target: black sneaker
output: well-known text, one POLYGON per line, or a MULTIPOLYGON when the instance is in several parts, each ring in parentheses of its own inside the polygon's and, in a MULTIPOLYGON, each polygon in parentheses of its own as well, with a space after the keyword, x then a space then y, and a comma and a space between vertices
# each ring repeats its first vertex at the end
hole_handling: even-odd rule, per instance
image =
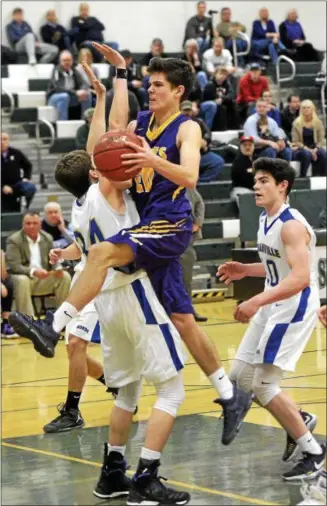
POLYGON ((127 505, 132 506, 145 505, 149 504, 156 505, 162 504, 169 505, 186 505, 190 500, 190 494, 186 492, 180 492, 170 488, 165 487, 160 480, 165 480, 165 478, 158 476, 158 467, 161 465, 159 460, 152 461, 150 460, 140 459, 137 471, 132 481, 132 486, 127 501, 127 505))
POLYGON ((286 481, 309 479, 311 480, 321 473, 322 468, 323 470, 325 456, 326 452, 326 445, 322 443, 321 447, 323 452, 319 455, 307 453, 308 452, 303 453, 303 457, 290 471, 283 473, 283 479, 286 481))
MULTIPOLYGON (((108 387, 106 391, 107 393, 111 393, 114 398, 115 400, 117 396, 119 391, 119 388, 116 388, 108 387)), ((135 416, 138 412, 138 406, 136 406, 136 407, 133 414, 135 416)))
POLYGON ((234 393, 232 398, 227 400, 218 398, 213 402, 220 404, 223 409, 223 417, 224 421, 222 439, 222 445, 228 445, 233 441, 239 430, 242 422, 250 408, 252 403, 252 395, 236 387, 236 383, 232 381, 234 393))
POLYGON ((108 444, 104 443, 104 459, 99 480, 93 492, 94 495, 102 499, 124 496, 128 495, 131 488, 131 480, 126 475, 127 466, 123 456, 118 452, 111 451, 108 456, 108 444))
POLYGON ((23 313, 17 312, 13 312, 10 314, 8 319, 11 325, 19 336, 24 337, 31 340, 34 346, 35 350, 45 357, 49 358, 53 358, 55 354, 55 347, 60 337, 60 334, 55 332, 52 327, 54 316, 51 311, 47 311, 45 319, 41 320, 36 320, 23 313))
MULTIPOLYGON (((288 462, 294 460, 299 451, 299 447, 293 438, 287 434, 286 446, 284 452, 282 459, 283 461, 288 462)), ((310 432, 313 432, 316 426, 317 422, 317 416, 300 410, 300 413, 303 419, 305 424, 310 432)))
POLYGON ((63 403, 58 406, 59 416, 43 427, 44 433, 55 433, 66 432, 78 428, 84 427, 85 423, 83 419, 79 410, 73 409, 67 409, 63 403))

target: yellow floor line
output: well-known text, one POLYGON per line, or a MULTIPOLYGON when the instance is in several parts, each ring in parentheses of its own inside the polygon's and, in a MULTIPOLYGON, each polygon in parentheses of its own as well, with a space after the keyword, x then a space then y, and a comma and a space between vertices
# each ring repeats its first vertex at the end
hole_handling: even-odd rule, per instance
MULTIPOLYGON (((186 483, 173 480, 169 480, 169 484, 183 488, 187 490, 200 492, 220 496, 226 497, 251 504, 261 505, 280 506, 281 503, 278 503, 270 501, 269 502, 262 500, 228 492, 215 490, 210 488, 200 486, 193 484, 186 484, 186 483)), ((38 449, 14 444, 5 442, 1 442, 2 446, 35 453, 60 459, 100 468, 103 464, 96 462, 77 458, 61 454, 38 449)), ((128 471, 128 474, 133 475, 133 471, 128 471)))

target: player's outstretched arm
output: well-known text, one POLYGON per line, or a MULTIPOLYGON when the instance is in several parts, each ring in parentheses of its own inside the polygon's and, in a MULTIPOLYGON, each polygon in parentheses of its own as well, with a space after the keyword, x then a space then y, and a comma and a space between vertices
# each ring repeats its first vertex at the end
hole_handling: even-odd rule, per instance
POLYGON ((55 265, 58 261, 63 260, 77 260, 81 258, 81 251, 79 247, 78 247, 76 243, 72 244, 66 248, 54 248, 50 250, 49 254, 49 258, 50 264, 55 265))
POLYGON ((220 265, 217 271, 217 276, 221 282, 224 282, 227 286, 231 282, 235 280, 239 280, 245 277, 266 277, 264 265, 261 263, 245 264, 235 261, 231 261, 220 265))
POLYGON ((97 98, 94 112, 91 123, 88 137, 87 142, 86 151, 92 156, 94 148, 96 144, 99 139, 105 132, 105 115, 106 93, 106 89, 104 85, 98 80, 87 63, 83 61, 82 63, 83 67, 91 82, 97 98))
MULTIPOLYGON (((126 130, 128 124, 129 110, 127 79, 121 78, 118 75, 114 84, 114 96, 109 115, 109 130, 126 130)), ((106 45, 93 42, 93 46, 104 55, 105 59, 112 65, 116 67, 117 71, 121 69, 126 71, 126 62, 119 52, 106 45)))

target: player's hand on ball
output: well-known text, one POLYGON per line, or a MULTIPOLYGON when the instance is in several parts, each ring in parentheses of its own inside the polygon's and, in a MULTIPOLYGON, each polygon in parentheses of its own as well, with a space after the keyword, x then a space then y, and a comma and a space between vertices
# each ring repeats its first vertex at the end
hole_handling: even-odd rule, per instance
POLYGON ((254 298, 253 298, 238 305, 235 311, 234 312, 234 319, 242 323, 248 323, 249 321, 255 314, 259 309, 260 307, 254 298))
POLYGON ((91 68, 86 62, 87 61, 82 61, 82 65, 90 81, 97 96, 102 95, 106 93, 106 88, 96 77, 93 72, 91 68))
POLYGON ((154 153, 144 138, 140 137, 142 142, 142 146, 138 146, 138 145, 128 141, 125 141, 125 145, 133 149, 136 152, 134 153, 125 154, 121 155, 122 162, 122 166, 126 166, 126 173, 132 172, 136 169, 141 169, 145 167, 150 167, 154 169, 158 158, 154 153))
POLYGON ((99 51, 105 58, 109 63, 113 65, 117 68, 126 68, 126 64, 125 60, 121 54, 117 51, 110 47, 104 44, 100 44, 96 42, 92 42, 93 47, 99 51))
POLYGON ((55 249, 51 249, 49 253, 49 260, 51 265, 53 265, 55 264, 62 259, 62 252, 63 250, 59 248, 53 248, 55 249))
POLYGON ((327 319, 327 306, 325 305, 321 307, 320 307, 318 311, 318 315, 319 319, 324 326, 325 327, 326 327, 327 319))
POLYGON ((220 265, 217 271, 217 276, 219 280, 223 282, 227 285, 231 283, 232 281, 237 280, 243 279, 246 275, 246 268, 244 264, 237 262, 231 261, 233 262, 225 262, 224 264, 220 265))

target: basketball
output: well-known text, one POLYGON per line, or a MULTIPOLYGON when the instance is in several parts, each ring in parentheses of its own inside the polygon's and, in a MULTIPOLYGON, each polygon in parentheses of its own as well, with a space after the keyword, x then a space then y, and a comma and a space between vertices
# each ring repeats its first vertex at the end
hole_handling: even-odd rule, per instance
POLYGON ((132 142, 142 147, 142 142, 134 133, 123 131, 117 131, 113 132, 109 131, 101 136, 94 149, 93 155, 94 163, 97 169, 103 175, 109 179, 115 181, 125 181, 133 178, 140 172, 140 168, 130 173, 124 172, 131 167, 122 166, 121 155, 135 152, 133 149, 125 145, 125 141, 132 142))

